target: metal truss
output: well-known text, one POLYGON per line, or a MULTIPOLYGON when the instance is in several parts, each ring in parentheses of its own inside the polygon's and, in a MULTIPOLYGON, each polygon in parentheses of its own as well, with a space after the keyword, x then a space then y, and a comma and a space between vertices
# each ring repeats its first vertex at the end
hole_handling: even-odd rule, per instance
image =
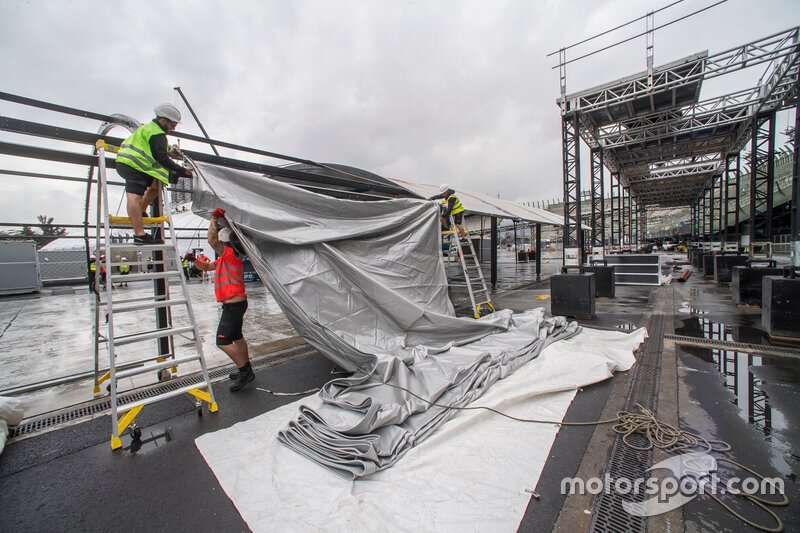
POLYGON ((611 225, 611 232, 609 242, 610 246, 620 246, 622 241, 621 236, 621 229, 622 225, 621 214, 621 187, 618 173, 612 172, 610 180, 611 192, 610 205, 611 203, 611 215, 610 219, 611 225))
MULTIPOLYGON (((562 117, 562 131, 564 202, 564 220, 563 253, 566 258, 566 248, 571 247, 582 248, 582 240, 580 236, 581 212, 580 159, 580 148, 579 144, 580 138, 578 134, 580 127, 579 116, 576 114, 569 117, 562 117)), ((582 255, 579 249, 579 257, 582 255)))
POLYGON ((604 148, 616 148, 634 144, 641 144, 669 138, 688 135, 698 132, 706 132, 726 126, 744 123, 751 117, 752 107, 761 100, 758 87, 716 98, 684 108, 676 109, 639 117, 631 121, 600 127, 595 136, 604 148))
MULTIPOLYGON (((767 395, 761 388, 761 381, 757 380, 753 372, 748 372, 748 386, 750 394, 750 402, 748 410, 748 422, 752 424, 766 433, 770 433, 772 426, 771 407, 769 403, 767 395)), ((754 366, 754 356, 748 354, 748 366, 754 366)))
POLYGON ((628 184, 632 184, 643 181, 652 181, 662 179, 668 179, 679 178, 701 174, 709 174, 717 172, 721 164, 721 160, 717 154, 713 154, 709 160, 679 165, 666 165, 660 168, 654 168, 651 164, 649 169, 639 174, 627 175, 628 184))
POLYGON ((696 200, 694 203, 690 204, 690 240, 695 243, 698 239, 698 208, 696 200))
MULTIPOLYGON (((649 65, 648 70, 611 84, 571 95, 563 94, 559 101, 563 117, 578 115, 578 134, 592 150, 603 149, 603 165, 618 176, 622 187, 631 187, 629 192, 643 205, 677 206, 690 204, 704 192, 695 181, 688 187, 684 180, 695 176, 709 183, 714 176, 727 175, 717 183, 723 192, 716 191, 702 219, 703 231, 722 235, 732 223, 738 232, 738 226, 722 205, 725 198, 739 184, 738 179, 729 182, 725 155, 739 153, 754 136, 755 118, 797 105, 800 88, 800 47, 798 43, 800 28, 795 27, 716 54, 699 53, 654 69, 649 65), (703 81, 762 64, 767 68, 756 86, 698 102, 697 98, 703 81)), ((763 206, 766 199, 766 188, 756 189, 757 206, 763 206)), ((763 224, 756 224, 757 233, 766 234, 769 230, 763 224)))
MULTIPOLYGON (((659 68, 652 76, 652 82, 648 84, 648 75, 640 76, 613 86, 571 97, 567 96, 559 100, 563 114, 604 109, 613 104, 620 104, 650 95, 655 91, 663 91, 698 82, 768 62, 776 61, 786 57, 791 57, 796 61, 797 56, 798 28, 794 28, 712 55, 698 54, 678 63, 659 68)), ((774 82, 777 86, 778 78, 774 82)))
POLYGON ((725 209, 725 220, 722 240, 725 242, 734 242, 738 243, 740 240, 739 220, 740 200, 740 187, 739 183, 740 171, 740 153, 726 155, 725 163, 724 175, 725 191, 725 199, 724 203, 725 209))
POLYGON ((632 217, 631 210, 631 197, 629 189, 626 187, 622 187, 623 195, 623 211, 622 215, 623 219, 623 243, 631 246, 632 242, 631 238, 632 234, 631 221, 632 217))
POLYGON ((604 187, 603 149, 591 150, 591 190, 592 194, 591 213, 591 246, 603 248, 605 241, 605 220, 604 187))
MULTIPOLYGON (((751 141, 750 182, 750 242, 767 242, 772 240, 772 208, 774 176, 775 134, 775 113, 771 112, 757 117, 753 122, 751 141)), ((749 247, 752 255, 753 247, 749 247)))

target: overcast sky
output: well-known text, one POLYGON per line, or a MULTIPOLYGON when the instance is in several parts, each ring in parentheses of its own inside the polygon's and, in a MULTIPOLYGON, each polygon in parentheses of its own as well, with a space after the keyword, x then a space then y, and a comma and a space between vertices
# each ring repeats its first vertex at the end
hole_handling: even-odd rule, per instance
MULTIPOLYGON (((562 185, 558 70, 550 52, 669 4, 671 0, 555 1, 515 0, 345 1, 124 1, 0 1, 0 91, 106 114, 122 113, 146 122, 155 103, 177 103, 185 115, 180 131, 201 134, 172 88, 180 86, 213 138, 319 161, 348 164, 386 176, 437 185, 441 182, 517 202, 561 197, 562 185)), ((712 54, 800 24, 800 3, 795 0, 732 0, 655 34, 655 65, 708 49, 712 54)), ((3 221, 33 222, 43 212, 66 224, 82 221, 85 186, 0 175, 3 221)), ((599 85, 645 69, 645 37, 568 66, 568 93, 599 85)), ((0 102, 0 115, 95 131, 98 123, 0 102)), ((0 168, 85 176, 86 168, 0 156, 0 168)), ((568 52, 569 59, 645 30, 645 20, 568 52)), ((750 86, 763 69, 728 82, 706 83, 701 99, 750 86)), ((687 0, 656 15, 656 26, 711 4, 714 0, 687 0)), ((26 144, 46 144, 32 139, 0 133, 0 140, 26 144)), ((88 146, 58 147, 87 152, 88 146)), ((780 119, 778 129, 785 129, 787 117, 780 119)))

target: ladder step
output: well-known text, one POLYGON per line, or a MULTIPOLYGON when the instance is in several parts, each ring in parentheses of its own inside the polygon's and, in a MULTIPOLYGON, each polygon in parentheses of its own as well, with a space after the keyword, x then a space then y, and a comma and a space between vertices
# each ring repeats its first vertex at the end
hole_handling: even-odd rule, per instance
POLYGON ((116 274, 108 277, 110 281, 112 279, 115 281, 139 281, 146 280, 163 279, 175 277, 180 277, 182 273, 173 269, 172 271, 148 273, 140 273, 124 275, 116 274))
POLYGON ((199 384, 195 384, 189 385, 148 398, 118 406, 117 411, 118 415, 126 412, 136 407, 148 405, 164 399, 181 395, 193 389, 207 389, 209 384, 201 383, 199 384))
MULTIPOLYGON (((130 299, 119 300, 115 302, 118 305, 122 305, 139 302, 146 302, 165 301, 165 299, 159 300, 155 300, 153 296, 144 296, 146 297, 128 298, 130 299)), ((105 306, 109 303, 106 301, 100 301, 99 305, 105 306)))
POLYGON ((167 328, 144 333, 131 334, 117 337, 113 340, 115 345, 121 345, 130 344, 143 341, 167 337, 177 335, 183 333, 194 332, 194 326, 184 326, 177 328, 167 328))
POLYGON ((127 250, 148 251, 159 251, 157 250, 167 251, 171 250, 174 251, 174 247, 170 244, 153 244, 137 245, 132 243, 111 243, 110 248, 115 251, 127 250))
POLYGON ((153 302, 153 301, 127 305, 118 304, 113 306, 113 310, 115 314, 118 313, 127 312, 150 309, 154 309, 172 306, 187 304, 188 300, 184 298, 176 299, 157 301, 153 302))
MULTIPOLYGON (((162 216, 160 217, 143 217, 142 221, 144 225, 157 225, 168 221, 168 216, 162 216)), ((131 222, 129 217, 115 216, 109 214, 109 224, 124 225, 130 226, 131 222)))
POLYGON ((163 369, 194 361, 200 360, 200 355, 193 355, 193 356, 171 359, 164 362, 153 365, 145 365, 115 373, 115 378, 119 380, 125 378, 152 372, 156 372, 163 369))

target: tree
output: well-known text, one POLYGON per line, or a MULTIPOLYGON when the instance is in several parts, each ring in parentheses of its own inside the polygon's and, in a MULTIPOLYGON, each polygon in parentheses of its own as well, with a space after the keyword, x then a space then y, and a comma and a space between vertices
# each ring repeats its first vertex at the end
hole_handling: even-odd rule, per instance
POLYGON ((56 238, 61 237, 67 234, 67 230, 63 227, 57 226, 53 224, 54 218, 46 215, 40 215, 36 217, 40 223, 42 235, 47 236, 52 236, 56 238))

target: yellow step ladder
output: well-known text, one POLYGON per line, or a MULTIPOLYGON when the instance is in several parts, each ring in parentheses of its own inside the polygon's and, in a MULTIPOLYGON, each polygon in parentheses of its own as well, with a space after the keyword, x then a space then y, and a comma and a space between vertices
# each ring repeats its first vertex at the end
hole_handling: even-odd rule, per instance
POLYGON ((110 443, 112 449, 122 448, 121 435, 127 430, 134 441, 140 438, 141 430, 134 421, 144 406, 173 396, 188 394, 194 397, 200 414, 204 401, 212 413, 218 410, 210 380, 185 277, 181 265, 181 258, 172 219, 169 194, 161 194, 166 215, 158 217, 143 217, 143 224, 158 234, 169 233, 169 243, 138 245, 113 235, 112 230, 116 228, 131 228, 130 218, 108 214, 108 186, 106 177, 105 152, 118 150, 100 140, 97 144, 98 170, 96 255, 102 249, 105 257, 95 277, 95 366, 94 393, 100 393, 100 385, 108 380, 107 388, 110 393, 112 426, 110 443), (173 388, 165 387, 140 399, 129 399, 137 395, 126 395, 122 402, 118 389, 118 381, 149 373, 161 381, 178 370, 178 365, 199 362, 202 373, 202 383, 173 388), (126 362, 117 362, 118 348, 125 345, 156 342, 156 354, 126 362), (144 297, 122 298, 121 292, 116 294, 115 282, 153 281, 153 294, 144 297), (155 327, 123 334, 118 315, 138 312, 138 324, 152 323, 152 316, 146 311, 155 311, 155 327), (178 325, 174 323, 172 310, 177 307, 185 307, 188 317, 188 324, 178 325), (190 341, 192 345, 187 354, 178 354, 175 337, 190 341), (107 351, 109 363, 107 368, 100 367, 100 353, 103 346, 107 351), (115 269, 123 265, 137 268, 138 272, 115 273, 115 269), (137 259, 133 262, 121 261, 122 254, 134 255, 137 259), (101 268, 106 272, 105 286, 101 287, 101 268), (171 287, 177 287, 175 298, 170 295, 171 287))

